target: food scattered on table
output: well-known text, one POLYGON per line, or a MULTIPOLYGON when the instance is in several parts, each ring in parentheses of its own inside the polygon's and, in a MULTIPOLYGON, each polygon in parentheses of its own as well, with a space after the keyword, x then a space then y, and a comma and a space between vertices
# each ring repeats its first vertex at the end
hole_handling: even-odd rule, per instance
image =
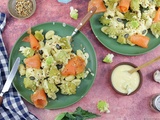
POLYGON ((153 75, 154 81, 156 81, 156 82, 160 83, 160 71, 158 70, 156 70, 153 75))
MULTIPOLYGON (((30 45, 30 47, 26 46, 21 46, 19 50, 23 55, 24 57, 24 61, 23 59, 24 64, 20 64, 19 68, 19 72, 22 77, 24 77, 24 84, 25 88, 33 91, 34 93, 31 97, 32 102, 33 102, 36 107, 41 107, 42 109, 42 106, 37 106, 39 105, 38 101, 43 103, 43 98, 42 101, 38 100, 42 98, 40 98, 32 99, 34 95, 36 97, 38 93, 39 96, 39 88, 41 88, 40 90, 44 91, 47 97, 54 100, 57 98, 57 93, 60 92, 64 95, 71 95, 76 94, 76 91, 80 84, 82 79, 86 78, 91 71, 88 67, 87 69, 86 66, 88 62, 89 54, 84 51, 86 50, 79 50, 81 49, 76 50, 76 52, 73 51, 69 37, 61 37, 55 34, 55 31, 51 30, 50 30, 43 34, 43 30, 38 30, 33 34, 31 33, 31 29, 29 29, 28 33, 29 35, 23 39, 26 39, 23 41, 29 41, 30 45)), ((44 105, 43 108, 47 104, 41 104, 44 105)))
POLYGON ((77 107, 75 111, 73 112, 65 112, 60 114, 56 116, 55 120, 85 120, 95 118, 100 117, 100 115, 90 112, 81 108, 82 107, 77 107))
POLYGON ((97 9, 95 13, 99 13, 107 11, 106 10, 106 8, 103 2, 103 0, 90 0, 88 4, 88 11, 94 6, 98 7, 97 8, 97 9))
POLYGON ((114 69, 112 72, 111 77, 111 83, 116 91, 121 92, 119 93, 130 95, 132 93, 139 87, 140 83, 140 74, 137 72, 133 72, 135 73, 130 74, 128 71, 134 68, 133 66, 126 64, 121 64, 123 65, 119 65, 115 68, 114 69))
POLYGON ((110 113, 109 107, 109 103, 105 102, 107 101, 102 100, 98 101, 97 106, 97 107, 100 112, 103 112, 110 113))
POLYGON ((15 9, 17 13, 20 17, 25 17, 29 15, 30 15, 31 11, 32 13, 33 8, 33 4, 31 0, 16 0, 16 4, 15 9))
POLYGON ((112 54, 107 54, 103 60, 103 62, 108 63, 112 63, 113 61, 114 55, 112 54))
POLYGON ((76 9, 72 6, 70 8, 70 17, 76 20, 78 19, 78 10, 76 9))
POLYGON ((123 44, 127 44, 132 46, 136 45, 141 47, 144 48, 148 48, 148 46, 150 39, 147 35, 148 31, 152 33, 154 37, 158 39, 160 35, 160 1, 158 0, 103 0, 105 5, 107 9, 100 18, 99 20, 102 25, 101 31, 110 37, 117 40, 118 43, 123 44))

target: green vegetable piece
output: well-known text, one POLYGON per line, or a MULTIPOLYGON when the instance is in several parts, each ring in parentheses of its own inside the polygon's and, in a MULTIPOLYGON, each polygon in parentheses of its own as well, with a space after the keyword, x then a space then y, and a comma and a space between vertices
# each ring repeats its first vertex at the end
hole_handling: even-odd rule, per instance
POLYGON ((109 109, 109 104, 105 101, 101 100, 97 103, 97 107, 100 112, 105 112, 109 113, 110 112, 109 109))
POLYGON ((50 83, 50 81, 48 80, 44 80, 42 84, 42 85, 44 89, 47 94, 48 97, 53 99, 53 100, 57 98, 56 94, 54 93, 57 93, 59 90, 54 83, 50 83))
POLYGON ((57 116, 56 116, 55 120, 87 120, 88 119, 100 117, 100 115, 90 112, 86 110, 83 110, 80 106, 79 108, 78 106, 74 112, 66 112, 62 113, 57 116))
POLYGON ((154 0, 156 7, 160 7, 160 0, 154 0))
POLYGON ((117 42, 121 44, 127 44, 126 38, 125 38, 123 34, 120 34, 118 37, 117 42))
POLYGON ((70 17, 76 20, 78 19, 78 10, 73 8, 71 5, 70 10, 70 17))
POLYGON ((36 84, 34 80, 30 80, 29 78, 24 78, 24 82, 23 80, 25 88, 30 89, 30 90, 35 91, 36 89, 36 84))
POLYGON ((140 1, 138 0, 131 0, 130 7, 132 10, 133 11, 138 11, 140 8, 140 1))
POLYGON ((74 83, 70 82, 64 82, 60 85, 59 86, 61 90, 61 93, 67 95, 71 95, 76 93, 76 85, 74 83))
POLYGON ((139 26, 139 22, 135 20, 129 22, 127 22, 126 25, 127 26, 134 29, 134 28, 138 28, 139 26))
POLYGON ((34 35, 37 40, 39 41, 43 41, 44 39, 44 34, 43 36, 42 31, 35 31, 35 35, 34 35))
POLYGON ((109 25, 110 21, 110 19, 108 19, 104 16, 101 16, 99 20, 101 24, 102 23, 104 25, 109 25))
POLYGON ((53 65, 50 69, 49 76, 50 77, 56 76, 60 74, 59 70, 54 66, 53 65))
POLYGON ((104 1, 106 6, 108 6, 109 9, 114 9, 115 4, 114 6, 114 4, 118 2, 120 0, 102 0, 104 1))
POLYGON ((118 29, 117 29, 113 27, 111 27, 105 26, 101 28, 101 31, 108 35, 110 36, 108 37, 117 38, 115 37, 119 34, 118 29))
POLYGON ((136 13, 128 12, 127 11, 124 15, 125 19, 129 21, 131 21, 136 20, 137 16, 136 13))
POLYGON ((160 36, 160 22, 156 22, 158 23, 153 23, 151 26, 151 31, 153 35, 157 38, 160 36))
POLYGON ((63 120, 65 116, 67 113, 68 112, 63 112, 65 113, 60 113, 60 114, 56 116, 55 120, 63 120))
POLYGON ((85 75, 85 73, 83 72, 78 74, 77 73, 76 78, 80 79, 80 78, 84 79, 85 75))
POLYGON ((48 56, 46 59, 47 66, 48 65, 49 65, 53 64, 54 58, 52 56, 48 56))
POLYGON ((66 37, 62 37, 64 38, 61 38, 59 42, 64 44, 61 45, 62 49, 71 49, 71 47, 70 43, 66 37))
POLYGON ((112 63, 113 61, 114 54, 113 56, 113 54, 110 54, 106 55, 106 56, 103 60, 103 62, 108 63, 112 63))
POLYGON ((55 54, 55 60, 61 62, 65 63, 67 58, 69 58, 70 57, 68 53, 65 51, 61 51, 55 54))

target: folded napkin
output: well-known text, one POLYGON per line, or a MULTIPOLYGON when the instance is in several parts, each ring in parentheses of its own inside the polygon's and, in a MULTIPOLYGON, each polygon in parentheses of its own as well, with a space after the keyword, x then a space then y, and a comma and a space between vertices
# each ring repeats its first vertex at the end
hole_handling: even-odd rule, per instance
MULTIPOLYGON (((4 93, 3 98, 3 102, 1 107, 0 105, 0 120, 38 120, 38 118, 34 116, 34 115, 29 112, 26 106, 20 96, 17 92, 15 88, 14 88, 12 84, 8 92, 4 93)), ((6 15, 4 13, 0 13, 0 91, 2 91, 2 89, 5 83, 7 77, 9 73, 8 64, 8 58, 7 54, 2 38, 2 34, 1 34, 6 23, 6 15)))

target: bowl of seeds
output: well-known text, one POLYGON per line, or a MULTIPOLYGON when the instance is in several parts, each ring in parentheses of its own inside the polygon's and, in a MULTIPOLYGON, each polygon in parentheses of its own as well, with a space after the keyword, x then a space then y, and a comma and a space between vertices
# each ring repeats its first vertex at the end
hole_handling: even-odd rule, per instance
POLYGON ((20 19, 24 19, 28 18, 33 15, 36 9, 36 1, 34 0, 9 0, 8 3, 8 10, 11 15, 15 18, 20 19))

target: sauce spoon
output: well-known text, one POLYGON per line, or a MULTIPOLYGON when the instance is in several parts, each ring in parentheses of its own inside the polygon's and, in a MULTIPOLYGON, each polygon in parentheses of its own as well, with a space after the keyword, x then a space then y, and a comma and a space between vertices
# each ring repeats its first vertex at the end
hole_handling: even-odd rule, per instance
POLYGON ((131 74, 145 67, 150 65, 159 60, 160 60, 160 56, 159 56, 155 58, 147 62, 146 62, 139 66, 128 71, 130 74, 131 74))

